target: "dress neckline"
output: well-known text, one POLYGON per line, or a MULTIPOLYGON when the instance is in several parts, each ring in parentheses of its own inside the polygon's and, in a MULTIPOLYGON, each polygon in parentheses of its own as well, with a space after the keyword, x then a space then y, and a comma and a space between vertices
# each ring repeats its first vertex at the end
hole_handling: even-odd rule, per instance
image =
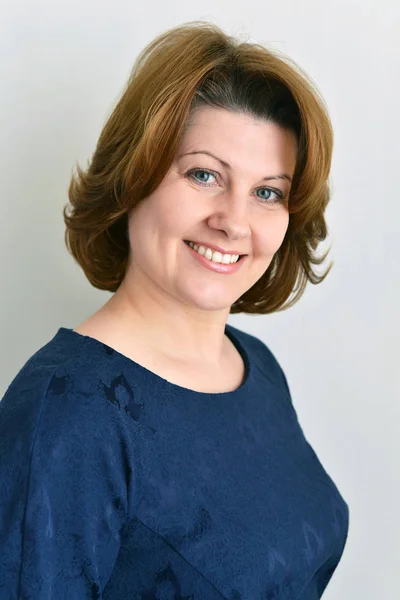
POLYGON ((245 372, 241 385, 234 390, 223 392, 203 392, 191 389, 172 382, 152 371, 114 348, 95 338, 76 332, 72 328, 60 327, 57 333, 57 337, 64 336, 78 340, 83 338, 85 348, 89 347, 105 356, 109 357, 114 356, 127 365, 135 370, 147 379, 151 379, 163 387, 166 391, 177 394, 194 395, 201 397, 231 398, 231 397, 245 393, 249 387, 253 372, 248 352, 239 336, 235 332, 232 326, 226 323, 225 328, 225 335, 228 337, 239 353, 244 363, 245 372))

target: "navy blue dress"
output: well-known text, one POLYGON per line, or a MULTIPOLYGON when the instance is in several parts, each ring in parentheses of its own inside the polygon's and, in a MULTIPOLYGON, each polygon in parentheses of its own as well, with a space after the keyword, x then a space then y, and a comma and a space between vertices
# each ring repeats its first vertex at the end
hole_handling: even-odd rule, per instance
POLYGON ((61 327, 52 339, 30 357, 10 384, 0 405, 0 600, 276 600, 314 600, 320 598, 340 560, 348 534, 349 508, 307 441, 300 426, 283 371, 268 347, 259 339, 227 324, 225 331, 242 356, 246 367, 245 379, 235 392, 203 393, 175 385, 95 339, 61 327))

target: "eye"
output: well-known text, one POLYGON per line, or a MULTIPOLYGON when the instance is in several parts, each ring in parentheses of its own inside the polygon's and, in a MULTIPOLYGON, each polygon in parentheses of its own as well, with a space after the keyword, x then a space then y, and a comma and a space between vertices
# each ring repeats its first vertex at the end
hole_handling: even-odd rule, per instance
POLYGON ((215 174, 208 170, 201 169, 197 168, 195 168, 190 170, 185 174, 190 178, 195 179, 196 182, 201 184, 202 185, 207 185, 207 182, 203 180, 199 181, 196 176, 196 174, 200 173, 213 176, 213 177, 217 176, 215 174))
POLYGON ((271 196, 269 195, 268 198, 259 198, 262 200, 266 203, 272 203, 270 204, 277 203, 284 203, 284 198, 282 194, 279 190, 275 190, 271 188, 263 187, 261 188, 257 188, 263 192, 267 192, 268 194, 275 194, 275 198, 276 197, 274 201, 271 201, 271 196))
MULTIPOLYGON (((269 194, 268 197, 264 197, 257 196, 263 204, 268 204, 272 205, 277 204, 285 204, 285 197, 280 190, 268 187, 261 187, 256 189, 269 194), (276 196, 275 198, 271 198, 271 194, 276 196)), ((197 176, 199 174, 204 174, 212 177, 217 178, 218 174, 214 172, 207 169, 197 168, 193 168, 185 173, 185 177, 193 180, 200 185, 207 187, 211 187, 207 180, 199 180, 197 176)))

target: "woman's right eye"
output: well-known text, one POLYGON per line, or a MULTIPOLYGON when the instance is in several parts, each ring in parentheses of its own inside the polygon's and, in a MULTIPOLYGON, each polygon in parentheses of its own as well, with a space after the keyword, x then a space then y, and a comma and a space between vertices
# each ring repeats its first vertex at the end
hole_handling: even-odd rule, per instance
POLYGON ((197 168, 193 168, 186 172, 185 176, 204 186, 209 186, 209 185, 206 181, 202 181, 197 178, 196 174, 200 173, 208 175, 212 175, 210 176, 215 177, 217 176, 212 172, 206 169, 197 168))

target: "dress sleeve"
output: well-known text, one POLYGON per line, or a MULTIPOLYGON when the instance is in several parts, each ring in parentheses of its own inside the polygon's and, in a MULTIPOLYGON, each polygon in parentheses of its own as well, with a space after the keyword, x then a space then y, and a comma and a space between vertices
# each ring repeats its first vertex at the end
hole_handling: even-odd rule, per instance
POLYGON ((121 532, 127 517, 129 500, 130 473, 126 437, 118 410, 105 400, 72 384, 67 374, 58 372, 53 375, 47 389, 40 399, 36 392, 12 386, 0 404, 0 555, 0 596, 2 600, 81 600, 102 598, 102 592, 110 576, 119 551, 121 532))
POLYGON ((293 408, 293 404, 291 392, 289 386, 286 375, 279 363, 278 363, 280 375, 282 380, 286 395, 288 402, 293 408))

